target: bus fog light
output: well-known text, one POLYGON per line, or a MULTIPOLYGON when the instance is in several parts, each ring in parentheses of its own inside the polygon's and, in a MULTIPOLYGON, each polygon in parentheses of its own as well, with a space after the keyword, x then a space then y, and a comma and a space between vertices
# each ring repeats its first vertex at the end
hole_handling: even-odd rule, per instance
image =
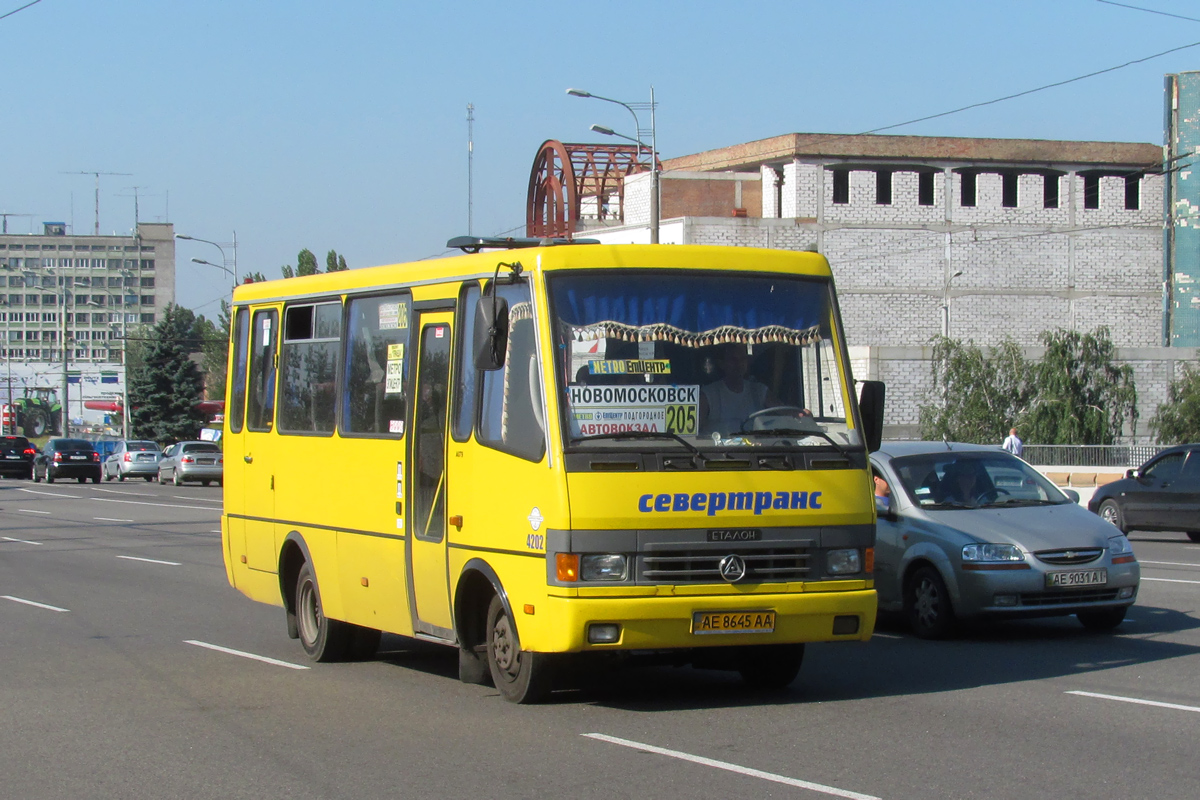
POLYGON ((861 571, 861 561, 858 549, 829 550, 826 561, 828 573, 836 575, 847 574, 853 574, 861 571))
POLYGON ((832 635, 847 635, 859 633, 859 620, 858 616, 844 615, 834 617, 832 635))
POLYGON ((1018 595, 995 595, 993 601, 993 605, 1000 607, 1009 607, 1018 605, 1018 595))
POLYGON ((621 581, 626 579, 627 573, 627 560, 624 554, 589 554, 581 556, 581 579, 585 581, 621 581))
POLYGON ((1122 587, 1119 591, 1118 595, 1118 599, 1127 599, 1132 597, 1134 593, 1134 587, 1122 587))
POLYGON ((620 636, 620 625, 608 623, 602 624, 590 624, 588 627, 588 642, 592 644, 606 644, 619 642, 620 636))

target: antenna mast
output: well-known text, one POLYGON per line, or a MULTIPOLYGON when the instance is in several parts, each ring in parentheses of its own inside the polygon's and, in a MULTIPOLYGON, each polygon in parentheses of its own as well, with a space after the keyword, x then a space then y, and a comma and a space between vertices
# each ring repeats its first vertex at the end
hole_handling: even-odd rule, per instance
POLYGON ((120 173, 96 171, 77 171, 63 174, 69 174, 92 175, 95 177, 95 215, 94 234, 99 236, 99 196, 100 192, 99 185, 99 178, 101 175, 112 176, 129 176, 132 174, 126 173, 120 173))
POLYGON ((472 103, 467 103, 468 138, 468 235, 473 235, 473 126, 474 118, 473 113, 474 107, 472 103))

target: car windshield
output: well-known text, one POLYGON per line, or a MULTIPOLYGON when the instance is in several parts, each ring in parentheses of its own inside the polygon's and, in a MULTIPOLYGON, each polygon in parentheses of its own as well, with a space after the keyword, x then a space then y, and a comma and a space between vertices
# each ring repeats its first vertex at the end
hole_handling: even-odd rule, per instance
POLYGON ((844 449, 862 444, 849 416, 844 363, 837 349, 831 284, 827 279, 781 275, 610 270, 552 275, 549 279, 557 382, 562 396, 563 429, 567 448, 683 449, 722 449, 751 447, 844 449))
POLYGON ((917 455, 893 459, 892 465, 904 489, 913 502, 924 509, 939 510, 1031 506, 1067 503, 1072 502, 1041 474, 1020 460, 1004 452, 970 451, 947 451, 941 453, 917 455))

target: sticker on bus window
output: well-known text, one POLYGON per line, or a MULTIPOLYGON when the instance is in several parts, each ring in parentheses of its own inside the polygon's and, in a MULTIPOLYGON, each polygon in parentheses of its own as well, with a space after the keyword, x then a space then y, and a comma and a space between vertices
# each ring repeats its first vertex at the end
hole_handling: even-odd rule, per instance
POLYGON ((403 435, 405 430, 405 424, 403 420, 389 420, 389 433, 403 435))
POLYGON ((434 329, 435 338, 440 339, 444 337, 445 333, 445 328, 439 326, 434 329))
POLYGON ((387 347, 387 352, 386 357, 387 361, 403 360, 404 355, 404 346, 403 342, 398 344, 389 344, 387 347))
POLYGON ((261 332, 262 332, 261 341, 261 347, 265 348, 270 345, 271 327, 271 318, 265 315, 262 319, 261 332))
POLYGON ((592 375, 637 374, 641 375, 650 374, 671 374, 671 362, 667 359, 611 359, 609 360, 592 360, 588 362, 588 372, 592 375))
POLYGON ((402 394, 404 387, 404 361, 400 359, 398 360, 390 360, 386 362, 385 394, 402 394))
POLYGON ((695 435, 698 426, 700 386, 696 385, 628 385, 624 386, 568 386, 568 397, 572 435, 577 437, 637 431, 644 432, 668 432, 683 435, 695 435))
POLYGON ((378 312, 380 330, 408 329, 408 314, 407 305, 403 303, 381 303, 378 312))

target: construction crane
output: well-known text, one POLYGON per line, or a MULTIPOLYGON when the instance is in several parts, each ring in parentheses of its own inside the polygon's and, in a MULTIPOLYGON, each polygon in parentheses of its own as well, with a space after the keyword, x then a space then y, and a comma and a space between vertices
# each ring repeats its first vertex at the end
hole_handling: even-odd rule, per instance
POLYGON ((132 174, 126 173, 120 173, 96 171, 77 171, 75 172, 67 172, 62 174, 70 174, 93 175, 95 178, 95 221, 94 234, 99 236, 99 178, 101 175, 112 176, 129 176, 132 174))
POLYGON ((31 217, 34 215, 28 214, 14 213, 0 212, 0 216, 3 220, 2 234, 7 234, 7 221, 9 217, 31 217))

